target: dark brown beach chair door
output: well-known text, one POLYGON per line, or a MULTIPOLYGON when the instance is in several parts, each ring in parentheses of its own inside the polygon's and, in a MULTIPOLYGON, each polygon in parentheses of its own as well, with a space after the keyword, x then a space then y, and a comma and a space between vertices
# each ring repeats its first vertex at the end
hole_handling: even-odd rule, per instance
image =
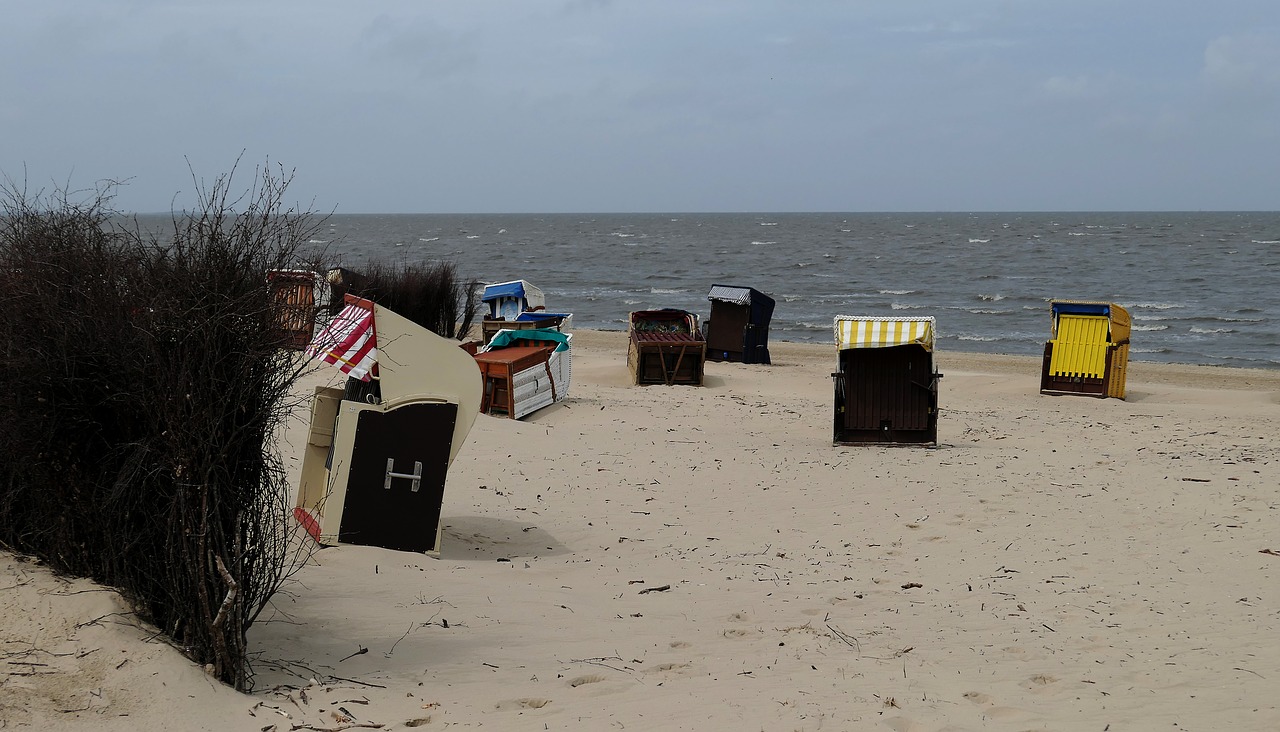
POLYGON ((742 360, 744 348, 744 334, 748 324, 750 311, 749 307, 717 301, 713 303, 711 320, 713 325, 707 337, 707 350, 729 355, 724 360, 738 361, 742 360))
POLYGON ((339 542, 376 546, 390 549, 420 552, 436 550, 437 533, 457 409, 453 403, 422 403, 403 406, 387 412, 368 410, 359 412, 339 536, 339 542))
POLYGON ((892 347, 848 349, 841 352, 841 366, 845 376, 846 401, 844 428, 848 430, 877 431, 928 430, 934 402, 930 353, 916 344, 892 347))

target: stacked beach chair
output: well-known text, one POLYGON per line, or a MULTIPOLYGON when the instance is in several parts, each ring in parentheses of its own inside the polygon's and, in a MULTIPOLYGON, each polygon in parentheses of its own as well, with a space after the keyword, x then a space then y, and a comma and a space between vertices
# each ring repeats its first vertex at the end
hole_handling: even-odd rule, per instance
POLYGON ((482 291, 481 301, 487 309, 481 324, 483 342, 488 343, 497 332, 504 329, 539 329, 552 328, 566 332, 571 328, 572 314, 547 312, 545 308, 545 296, 539 288, 522 279, 488 285, 482 291))
POLYGON ((519 419, 539 409, 564 400, 568 395, 571 377, 571 335, 552 329, 504 329, 499 331, 474 356, 483 380, 483 394, 480 409, 482 413, 519 419))

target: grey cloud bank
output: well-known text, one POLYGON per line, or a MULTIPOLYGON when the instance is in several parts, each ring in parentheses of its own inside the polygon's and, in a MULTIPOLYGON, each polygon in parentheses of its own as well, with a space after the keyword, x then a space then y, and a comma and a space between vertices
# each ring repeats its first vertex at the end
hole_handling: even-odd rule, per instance
POLYGON ((921 2, 605 1, 345 4, 334 2, 52 2, 11 5, 0 28, 0 173, 27 189, 88 188, 103 179, 126 180, 115 201, 124 210, 159 211, 191 204, 194 181, 272 161, 296 172, 290 192, 306 208, 344 212, 837 211, 926 210, 1275 210, 1280 192, 1280 4, 1267 2, 921 2))

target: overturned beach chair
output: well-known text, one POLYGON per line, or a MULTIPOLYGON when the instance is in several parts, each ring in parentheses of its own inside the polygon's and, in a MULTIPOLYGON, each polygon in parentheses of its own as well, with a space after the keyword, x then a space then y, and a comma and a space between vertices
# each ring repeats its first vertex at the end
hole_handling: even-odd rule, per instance
POLYGON ((1064 300, 1051 302, 1052 337, 1045 345, 1040 392, 1044 394, 1076 394, 1124 399, 1131 326, 1130 314, 1124 308, 1114 303, 1064 300))
POLYGON ((529 330, 501 330, 473 356, 482 374, 483 394, 480 409, 482 413, 520 419, 537 410, 568 398, 571 377, 571 335, 550 328, 529 330))
POLYGON ((628 363, 635 385, 702 385, 706 348, 706 343, 699 329, 696 315, 678 308, 646 311, 635 311, 629 314, 628 363))
POLYGON ((874 443, 937 443, 938 382, 943 374, 936 373, 934 362, 934 317, 910 318, 837 316, 834 322, 838 370, 834 374, 834 445, 874 443))
POLYGON ((707 344, 707 360, 738 362, 749 364, 771 364, 768 348, 768 331, 775 304, 774 299, 753 288, 721 285, 713 285, 708 295, 711 305, 710 316, 702 328, 707 344))
POLYGON ((321 387, 316 388, 294 515, 320 544, 351 543, 415 552, 439 552, 441 531, 440 513, 448 468, 460 449, 476 417, 481 399, 481 380, 475 361, 453 341, 442 337, 370 301, 346 295, 347 305, 308 347, 307 354, 336 366, 348 376, 347 388, 321 387))

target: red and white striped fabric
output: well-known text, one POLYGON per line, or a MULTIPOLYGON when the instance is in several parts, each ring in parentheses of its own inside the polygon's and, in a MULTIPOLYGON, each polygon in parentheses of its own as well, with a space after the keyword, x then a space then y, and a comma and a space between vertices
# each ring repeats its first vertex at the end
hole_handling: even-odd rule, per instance
POLYGON ((357 304, 349 304, 336 316, 324 330, 315 336, 305 351, 307 355, 338 367, 341 371, 363 381, 370 381, 370 372, 376 364, 377 355, 373 311, 357 304))

